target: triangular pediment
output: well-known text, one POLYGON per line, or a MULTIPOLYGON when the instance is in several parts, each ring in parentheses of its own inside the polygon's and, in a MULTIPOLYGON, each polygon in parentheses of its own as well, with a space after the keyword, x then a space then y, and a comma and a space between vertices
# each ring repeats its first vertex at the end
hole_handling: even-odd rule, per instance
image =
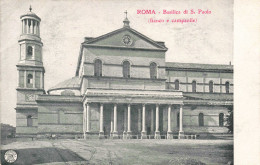
POLYGON ((124 27, 124 28, 119 29, 101 36, 96 38, 87 38, 89 39, 82 44, 99 46, 114 47, 120 47, 125 48, 123 47, 129 48, 150 49, 167 50, 167 48, 160 42, 153 41, 153 40, 140 33, 133 29, 128 27, 129 28, 124 27))

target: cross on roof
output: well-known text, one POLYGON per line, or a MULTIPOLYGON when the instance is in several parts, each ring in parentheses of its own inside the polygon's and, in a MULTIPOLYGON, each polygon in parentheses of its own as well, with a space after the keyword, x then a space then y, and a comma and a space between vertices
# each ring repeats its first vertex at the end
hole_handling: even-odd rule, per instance
POLYGON ((127 17, 127 9, 124 13, 126 14, 126 19, 127 17))
POLYGON ((29 9, 31 13, 32 8, 30 4, 30 8, 29 9))

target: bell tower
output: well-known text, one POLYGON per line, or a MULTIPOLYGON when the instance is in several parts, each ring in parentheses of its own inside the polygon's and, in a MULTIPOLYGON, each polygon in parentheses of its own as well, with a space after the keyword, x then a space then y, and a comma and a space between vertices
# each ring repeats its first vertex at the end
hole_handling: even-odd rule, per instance
POLYGON ((33 12, 30 5, 29 12, 25 14, 20 17, 21 21, 21 33, 20 38, 18 42, 20 46, 19 61, 17 65, 18 75, 19 80, 17 90, 16 122, 17 127, 16 132, 17 136, 31 135, 35 135, 37 131, 38 121, 37 113, 38 109, 35 101, 38 94, 44 94, 44 70, 42 58, 42 48, 43 44, 40 37, 40 23, 41 19, 33 12))

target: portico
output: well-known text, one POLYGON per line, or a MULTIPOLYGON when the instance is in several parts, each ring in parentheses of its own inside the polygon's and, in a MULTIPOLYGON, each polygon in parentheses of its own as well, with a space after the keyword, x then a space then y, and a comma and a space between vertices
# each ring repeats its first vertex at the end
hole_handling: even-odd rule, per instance
MULTIPOLYGON (((83 99, 84 110, 83 115, 83 126, 84 138, 85 138, 94 134, 98 134, 101 139, 105 135, 111 138, 117 138, 121 136, 125 139, 131 138, 134 135, 146 140, 147 135, 154 136, 155 139, 161 139, 161 132, 164 132, 163 124, 166 116, 168 125, 164 126, 167 130, 167 139, 173 139, 173 133, 171 128, 172 122, 172 107, 181 112, 183 101, 182 92, 172 90, 168 91, 156 90, 134 90, 92 89, 88 88, 83 99), (168 111, 168 115, 162 112, 166 110, 168 111)), ((180 119, 180 131, 183 132, 181 128, 182 123, 180 119)))

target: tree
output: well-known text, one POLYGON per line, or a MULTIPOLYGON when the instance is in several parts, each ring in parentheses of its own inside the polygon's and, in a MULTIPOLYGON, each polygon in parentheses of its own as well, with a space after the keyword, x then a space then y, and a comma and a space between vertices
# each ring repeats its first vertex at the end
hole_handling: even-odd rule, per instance
POLYGON ((227 115, 226 122, 226 126, 228 129, 228 133, 233 133, 233 106, 229 106, 228 109, 229 110, 228 113, 230 114, 227 115))

